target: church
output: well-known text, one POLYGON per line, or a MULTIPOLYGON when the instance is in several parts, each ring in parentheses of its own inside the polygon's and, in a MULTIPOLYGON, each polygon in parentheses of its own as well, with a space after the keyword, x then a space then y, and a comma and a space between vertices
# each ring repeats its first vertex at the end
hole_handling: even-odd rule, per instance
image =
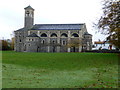
POLYGON ((34 9, 29 5, 28 7, 24 8, 25 10, 24 23, 24 27, 15 31, 14 30, 15 36, 15 51, 20 52, 80 52, 93 49, 92 48, 92 35, 87 32, 86 24, 85 23, 75 24, 34 24, 34 9))

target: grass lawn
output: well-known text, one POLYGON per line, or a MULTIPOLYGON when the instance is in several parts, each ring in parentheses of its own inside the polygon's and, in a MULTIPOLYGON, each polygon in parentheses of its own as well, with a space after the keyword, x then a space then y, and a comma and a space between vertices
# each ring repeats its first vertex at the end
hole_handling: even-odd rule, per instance
POLYGON ((3 51, 2 56, 3 57, 2 62, 2 87, 5 88, 118 88, 118 56, 117 54, 105 53, 28 53, 9 51, 3 51))

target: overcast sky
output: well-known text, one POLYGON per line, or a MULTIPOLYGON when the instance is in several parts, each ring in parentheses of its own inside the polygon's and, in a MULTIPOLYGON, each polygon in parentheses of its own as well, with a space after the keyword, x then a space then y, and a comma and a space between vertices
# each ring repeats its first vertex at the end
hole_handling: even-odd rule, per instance
POLYGON ((89 33, 93 35, 93 41, 97 41, 99 39, 104 40, 105 38, 105 36, 98 33, 96 35, 95 31, 96 31, 94 27, 93 29, 93 23, 101 16, 102 12, 102 6, 101 1, 103 0, 1 0, 0 5, 0 39, 4 37, 4 39, 6 39, 11 38, 11 34, 16 30, 23 27, 24 25, 24 8, 30 5, 35 9, 34 24, 60 24, 69 23, 67 24, 74 23, 86 23, 87 29, 89 33))

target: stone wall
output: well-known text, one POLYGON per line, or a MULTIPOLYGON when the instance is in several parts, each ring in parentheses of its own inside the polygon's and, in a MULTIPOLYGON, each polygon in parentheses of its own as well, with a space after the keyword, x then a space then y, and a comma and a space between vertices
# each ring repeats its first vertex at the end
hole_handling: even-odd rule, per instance
POLYGON ((85 50, 91 50, 92 48, 92 36, 90 35, 85 35, 83 34, 87 31, 85 27, 80 30, 27 30, 19 31, 15 32, 15 51, 26 52, 80 52, 84 49, 85 50), (71 48, 68 44, 70 40, 79 40, 77 41, 81 44, 78 46, 74 46, 76 47, 71 46, 71 48), (35 33, 38 36, 40 37, 27 37, 32 34, 35 33))

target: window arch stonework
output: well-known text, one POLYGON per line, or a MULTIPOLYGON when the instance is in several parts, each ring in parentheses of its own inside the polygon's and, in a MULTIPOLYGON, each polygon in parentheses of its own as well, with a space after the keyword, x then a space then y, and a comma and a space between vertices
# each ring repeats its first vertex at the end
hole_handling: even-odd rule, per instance
POLYGON ((65 33, 62 33, 61 36, 63 38, 65 38, 69 36, 65 33))
POLYGON ((46 33, 42 33, 41 36, 42 37, 47 37, 47 34, 46 33))
POLYGON ((57 34, 53 33, 49 36, 52 37, 57 37, 57 34))
POLYGON ((80 36, 76 33, 74 33, 73 32, 72 37, 78 37, 80 36))

